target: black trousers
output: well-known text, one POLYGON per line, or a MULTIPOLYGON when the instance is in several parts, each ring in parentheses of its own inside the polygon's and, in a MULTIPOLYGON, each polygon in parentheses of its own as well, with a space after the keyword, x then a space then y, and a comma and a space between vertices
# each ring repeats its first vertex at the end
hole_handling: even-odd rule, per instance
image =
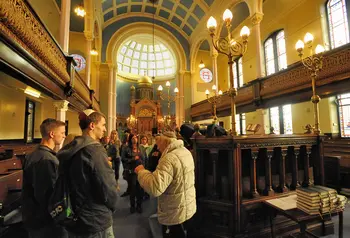
POLYGON ((121 164, 120 158, 115 158, 114 161, 114 166, 115 178, 118 182, 120 175, 120 171, 119 173, 120 168, 120 164, 121 164))
POLYGON ((181 224, 168 226, 164 225, 162 225, 162 232, 163 238, 194 238, 192 234, 192 227, 191 222, 192 224, 192 217, 191 219, 181 224))
POLYGON ((137 179, 137 175, 135 173, 131 173, 129 178, 129 182, 130 200, 130 205, 131 207, 135 207, 135 199, 136 201, 136 205, 139 207, 141 207, 143 198, 143 190, 140 185, 137 179))

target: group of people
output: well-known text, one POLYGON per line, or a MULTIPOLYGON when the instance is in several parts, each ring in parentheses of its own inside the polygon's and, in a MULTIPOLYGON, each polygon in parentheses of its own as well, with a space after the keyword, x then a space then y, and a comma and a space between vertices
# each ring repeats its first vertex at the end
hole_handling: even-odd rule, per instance
POLYGON ((104 115, 96 111, 89 109, 79 114, 79 125, 82 131, 82 135, 75 138, 56 153, 55 147, 61 145, 65 137, 65 123, 54 119, 47 119, 42 122, 40 129, 42 140, 40 144, 32 153, 27 156, 23 166, 22 217, 30 237, 37 238, 45 237, 94 238, 114 238, 113 223, 113 212, 117 210, 118 184, 120 162, 124 167, 123 177, 128 183, 128 189, 122 196, 130 195, 130 212, 142 212, 142 201, 144 197, 144 190, 149 196, 158 197, 158 220, 162 227, 163 237, 191 237, 191 228, 190 223, 196 211, 196 197, 194 183, 194 164, 192 154, 185 148, 182 140, 178 140, 174 132, 168 131, 155 135, 155 146, 148 146, 147 137, 141 137, 140 145, 136 135, 126 131, 122 143, 119 142, 117 131, 113 131, 110 136, 101 141, 106 132, 106 121, 104 115), (54 192, 56 183, 60 176, 68 176, 69 198, 76 216, 72 225, 66 226, 56 222, 50 214, 48 208, 50 198, 54 192))

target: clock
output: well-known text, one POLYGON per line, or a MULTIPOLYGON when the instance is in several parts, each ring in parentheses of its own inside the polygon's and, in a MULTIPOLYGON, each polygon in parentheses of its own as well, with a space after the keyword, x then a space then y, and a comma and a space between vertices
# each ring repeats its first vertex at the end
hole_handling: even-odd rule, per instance
POLYGON ((76 64, 75 68, 77 71, 81 71, 81 70, 85 69, 86 63, 86 62, 83 56, 77 54, 73 54, 70 56, 72 56, 77 65, 76 64))
POLYGON ((211 71, 212 70, 210 70, 207 68, 202 68, 200 71, 200 77, 204 82, 208 83, 212 81, 213 79, 213 75, 211 71))

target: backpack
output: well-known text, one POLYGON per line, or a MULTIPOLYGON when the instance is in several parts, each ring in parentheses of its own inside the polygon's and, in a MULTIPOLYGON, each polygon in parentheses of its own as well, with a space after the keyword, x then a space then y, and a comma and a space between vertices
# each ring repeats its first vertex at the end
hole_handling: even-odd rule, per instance
POLYGON ((48 211, 55 223, 62 225, 66 227, 72 226, 76 223, 78 216, 77 210, 73 209, 73 207, 70 196, 71 194, 69 183, 70 179, 69 173, 65 175, 64 171, 68 171, 71 164, 71 161, 67 163, 66 168, 59 168, 59 175, 54 188, 48 203, 48 211))

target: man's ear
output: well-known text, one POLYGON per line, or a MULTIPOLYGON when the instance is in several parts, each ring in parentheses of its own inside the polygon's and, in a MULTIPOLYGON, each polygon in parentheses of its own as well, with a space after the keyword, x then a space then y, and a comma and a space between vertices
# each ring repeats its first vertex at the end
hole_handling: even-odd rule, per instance
POLYGON ((53 132, 55 131, 50 131, 49 134, 49 138, 53 138, 55 133, 53 132))
POLYGON ((92 130, 95 128, 95 123, 91 122, 89 125, 89 129, 92 130))

